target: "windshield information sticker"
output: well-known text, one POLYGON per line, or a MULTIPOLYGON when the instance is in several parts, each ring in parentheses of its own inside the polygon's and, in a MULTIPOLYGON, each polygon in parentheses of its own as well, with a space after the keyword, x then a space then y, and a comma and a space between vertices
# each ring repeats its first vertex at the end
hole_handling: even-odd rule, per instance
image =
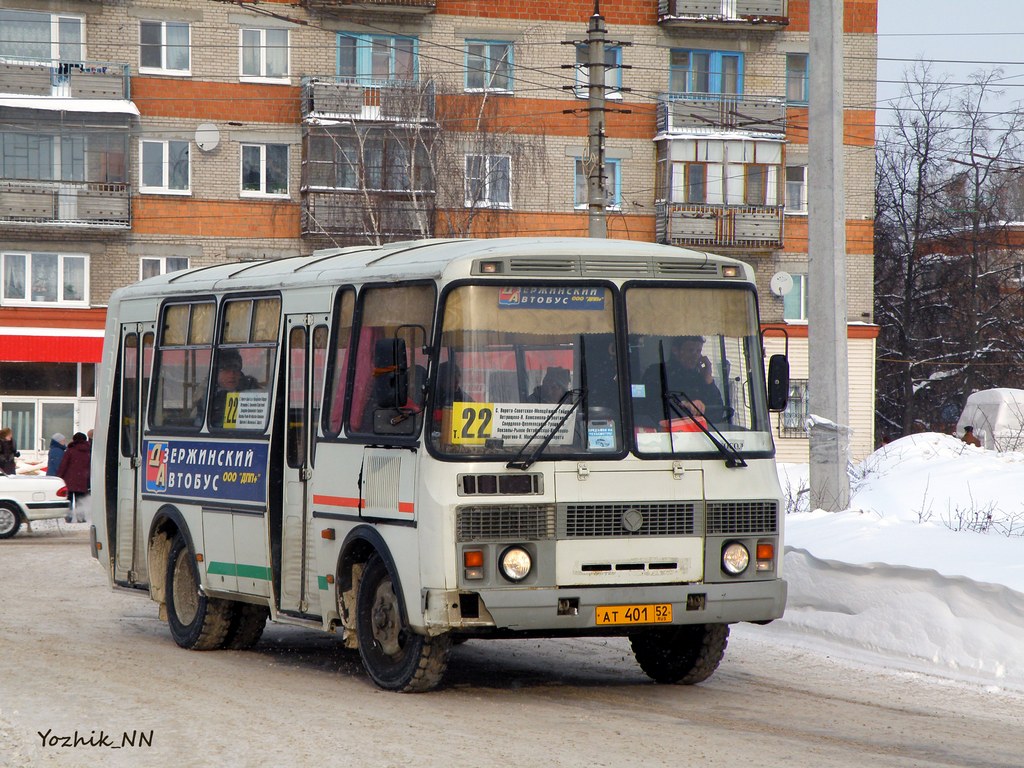
MULTIPOLYGON (((458 445, 484 445, 488 440, 499 439, 505 444, 524 444, 537 432, 535 442, 542 441, 548 432, 555 427, 571 406, 567 403, 560 406, 548 404, 455 402, 453 406, 450 430, 450 443, 458 445), (541 427, 548 416, 552 416, 543 429, 541 427)), ((564 445, 573 442, 576 416, 574 411, 551 440, 551 444, 564 445)))
POLYGON ((558 309, 581 310, 605 310, 605 289, 597 287, 519 286, 521 287, 504 287, 499 290, 498 299, 499 309, 558 309))

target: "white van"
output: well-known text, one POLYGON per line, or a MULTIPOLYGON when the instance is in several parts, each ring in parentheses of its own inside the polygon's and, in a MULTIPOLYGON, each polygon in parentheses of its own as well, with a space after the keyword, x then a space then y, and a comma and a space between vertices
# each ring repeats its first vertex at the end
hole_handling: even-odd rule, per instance
POLYGON ((964 426, 971 425, 975 434, 986 449, 1001 451, 1013 451, 1024 450, 1024 389, 994 388, 973 393, 969 397, 956 426, 956 436, 963 436, 964 426))

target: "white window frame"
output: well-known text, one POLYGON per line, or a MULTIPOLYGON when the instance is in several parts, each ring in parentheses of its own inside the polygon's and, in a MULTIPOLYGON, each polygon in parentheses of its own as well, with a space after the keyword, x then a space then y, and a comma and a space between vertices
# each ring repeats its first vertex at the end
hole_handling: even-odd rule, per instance
POLYGON ((806 274, 792 273, 793 285, 789 292, 783 296, 783 319, 787 322, 796 322, 800 323, 808 321, 807 308, 807 291, 808 283, 806 274), (799 306, 794 307, 794 299, 786 299, 791 296, 796 296, 799 306), (796 312, 791 311, 796 308, 796 312))
MULTIPOLYGON (((623 96, 622 90, 622 46, 605 46, 605 88, 604 95, 606 99, 621 100, 623 96), (608 63, 609 58, 613 59, 612 64, 608 63)), ((577 98, 589 98, 589 69, 586 63, 588 59, 587 45, 580 45, 575 47, 576 53, 576 81, 575 94, 577 98)))
POLYGON ((465 72, 464 91, 470 92, 512 93, 514 86, 514 45, 512 41, 504 40, 482 40, 474 39, 465 41, 465 72), (485 62, 485 69, 470 68, 471 50, 473 46, 482 47, 483 51, 479 57, 485 62), (497 66, 504 59, 507 74, 506 87, 500 87, 493 84, 497 66), (475 74, 483 76, 485 82, 484 86, 470 85, 470 77, 475 74), (496 53, 495 48, 503 49, 496 53))
POLYGON ((239 30, 239 77, 241 82, 290 83, 290 34, 288 29, 244 27, 239 30), (284 33, 285 37, 284 45, 285 53, 285 70, 283 74, 277 75, 267 75, 267 58, 266 54, 268 46, 267 37, 269 33, 284 33), (245 40, 246 33, 256 32, 260 38, 256 47, 259 64, 259 74, 253 74, 244 72, 246 47, 245 40))
POLYGON ((46 251, 32 252, 18 250, 0 251, 0 295, 5 306, 38 306, 89 307, 90 283, 89 255, 85 253, 62 253, 46 251), (35 256, 55 256, 57 261, 56 288, 56 300, 51 300, 33 298, 32 281, 32 264, 35 256), (71 259, 80 259, 82 263, 82 297, 69 299, 64 296, 66 262, 71 259), (6 283, 7 271, 7 258, 20 256, 25 260, 23 293, 19 296, 8 295, 8 287, 6 283))
POLYGON ((793 438, 807 438, 806 421, 809 415, 808 381, 804 379, 790 379, 789 396, 785 410, 779 414, 779 436, 793 438))
POLYGON ((190 268, 190 259, 186 257, 145 256, 144 256, 140 258, 139 267, 139 280, 146 279, 145 270, 146 263, 155 264, 158 266, 158 270, 154 276, 162 275, 190 268), (184 261, 184 266, 169 270, 167 261, 171 259, 178 259, 184 261))
POLYGON ((191 195, 191 142, 186 140, 168 139, 139 139, 139 194, 191 195), (188 167, 187 171, 188 179, 186 188, 182 189, 168 187, 170 178, 169 159, 170 146, 171 142, 182 143, 188 145, 188 167), (162 145, 162 186, 152 186, 146 185, 144 180, 145 166, 143 159, 144 148, 146 144, 157 144, 162 145))
POLYGON ((185 21, 172 21, 141 19, 139 25, 139 66, 138 70, 140 74, 147 74, 181 76, 191 76, 191 49, 192 45, 191 24, 185 21), (168 49, 167 36, 167 28, 169 24, 184 26, 188 32, 188 42, 186 47, 188 55, 188 66, 183 69, 176 69, 167 66, 167 53, 168 49), (161 39, 160 45, 161 61, 161 66, 157 67, 142 64, 142 28, 144 24, 160 25, 161 39))
POLYGON ((808 212, 807 188, 807 164, 786 165, 785 196, 785 213, 788 215, 806 215, 808 212), (800 198, 798 206, 791 203, 790 185, 800 184, 800 198), (795 181, 790 181, 789 176, 790 169, 800 169, 802 172, 802 178, 799 182, 795 181))
MULTIPOLYGON (((86 48, 86 20, 84 16, 78 14, 41 11, 17 8, 7 8, 3 10, 15 13, 23 13, 37 15, 41 17, 49 17, 50 31, 50 38, 48 42, 50 53, 48 60, 64 60, 60 53, 60 20, 72 20, 77 22, 79 26, 79 38, 78 45, 80 49, 80 56, 67 58, 67 61, 78 61, 87 59, 86 48)), ((11 56, 11 58, 27 61, 37 61, 34 57, 11 56)))
MULTIPOLYGON (((621 210, 621 160, 605 158, 605 165, 606 171, 611 170, 611 174, 605 173, 610 177, 606 180, 608 195, 606 203, 606 210, 621 210)), ((583 159, 578 157, 574 159, 574 208, 578 210, 585 210, 589 208, 589 204, 587 200, 587 179, 583 170, 583 159), (580 197, 581 190, 583 193, 581 201, 580 197)))
POLYGON ((240 196, 282 199, 287 199, 290 195, 290 156, 289 145, 285 144, 240 143, 239 162, 240 196), (269 146, 285 147, 286 166, 284 170, 285 188, 284 193, 274 192, 267 192, 267 150, 269 146), (244 180, 244 158, 246 148, 259 148, 260 190, 247 190, 243 188, 244 180))
POLYGON ((464 205, 469 208, 512 209, 511 198, 512 179, 511 160, 511 155, 490 155, 466 154, 464 163, 465 183, 464 189, 465 193, 464 205), (492 200, 492 195, 495 190, 492 183, 495 178, 494 165, 500 161, 506 162, 508 167, 508 201, 492 200), (470 164, 472 158, 481 158, 483 168, 483 196, 479 199, 473 199, 470 193, 471 189, 470 164))
POLYGON ((797 52, 786 53, 786 64, 785 91, 787 103, 795 105, 807 105, 809 101, 809 54, 797 52), (795 82, 796 77, 800 77, 800 95, 794 98, 790 98, 790 85, 795 82), (802 73, 790 67, 793 61, 803 61, 803 67, 802 73))

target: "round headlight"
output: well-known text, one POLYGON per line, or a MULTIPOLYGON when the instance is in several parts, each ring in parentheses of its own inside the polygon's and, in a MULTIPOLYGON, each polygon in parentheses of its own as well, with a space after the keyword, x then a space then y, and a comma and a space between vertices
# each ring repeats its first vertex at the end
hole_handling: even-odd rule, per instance
POLYGON ((728 573, 734 575, 740 574, 746 570, 750 561, 750 555, 748 549, 742 544, 737 542, 733 542, 726 545, 723 550, 722 559, 722 565, 724 570, 728 573))
POLYGON ((521 547, 515 546, 505 550, 499 560, 499 565, 502 575, 507 579, 514 582, 521 581, 529 575, 532 567, 532 560, 528 552, 521 547))

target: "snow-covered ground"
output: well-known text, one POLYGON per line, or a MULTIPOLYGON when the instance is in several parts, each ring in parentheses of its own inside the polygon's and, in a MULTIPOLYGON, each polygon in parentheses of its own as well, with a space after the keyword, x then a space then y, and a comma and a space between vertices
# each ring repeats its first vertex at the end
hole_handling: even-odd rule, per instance
POLYGON ((902 438, 876 451, 853 470, 851 509, 836 513, 808 510, 807 465, 780 465, 779 477, 791 503, 786 520, 785 576, 791 587, 785 618, 767 628, 768 633, 852 658, 888 661, 905 668, 1009 689, 1024 690, 1024 453, 998 453, 968 446, 953 436, 927 433, 902 438))

